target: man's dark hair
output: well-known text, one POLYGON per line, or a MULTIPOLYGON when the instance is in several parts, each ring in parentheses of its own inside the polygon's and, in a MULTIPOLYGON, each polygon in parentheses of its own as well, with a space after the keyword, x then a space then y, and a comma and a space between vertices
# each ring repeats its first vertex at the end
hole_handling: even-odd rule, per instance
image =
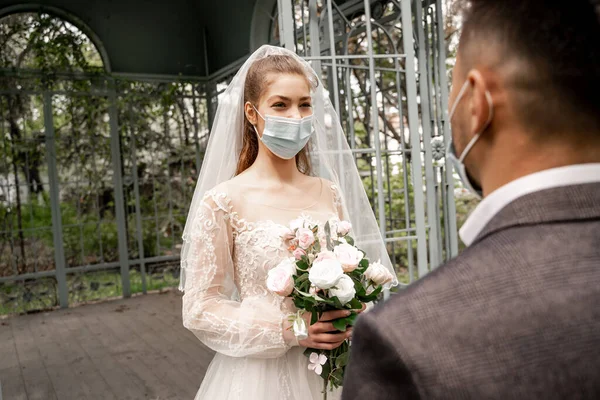
POLYGON ((482 57, 491 54, 480 49, 494 50, 500 63, 520 60, 516 73, 512 73, 508 84, 516 89, 510 94, 520 119, 525 126, 541 133, 578 132, 598 136, 600 129, 600 0, 466 0, 463 9, 463 30, 460 47, 468 68, 485 61, 482 57))

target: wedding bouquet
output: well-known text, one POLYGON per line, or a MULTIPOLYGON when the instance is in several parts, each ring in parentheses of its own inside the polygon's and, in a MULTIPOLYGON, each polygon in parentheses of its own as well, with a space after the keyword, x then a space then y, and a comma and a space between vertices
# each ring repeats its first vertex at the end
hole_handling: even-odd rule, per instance
MULTIPOLYGON (((332 321, 335 328, 342 332, 353 325, 363 305, 376 300, 384 288, 389 288, 395 279, 391 272, 379 262, 369 262, 364 253, 354 245, 354 241, 350 235, 351 225, 348 221, 329 221, 322 227, 303 218, 291 222, 289 227, 282 235, 286 245, 292 256, 284 260, 267 274, 267 287, 273 292, 292 299, 299 312, 292 318, 294 334, 300 341, 308 337, 308 329, 302 315, 307 312, 311 314, 311 325, 317 322, 324 312, 335 310, 351 310, 350 316, 332 321)), ((309 359, 308 368, 324 378, 325 387, 336 388, 342 385, 345 367, 349 356, 350 343, 347 339, 342 345, 333 350, 318 350, 308 348, 304 353, 309 359)), ((323 392, 326 399, 327 390, 323 392)))

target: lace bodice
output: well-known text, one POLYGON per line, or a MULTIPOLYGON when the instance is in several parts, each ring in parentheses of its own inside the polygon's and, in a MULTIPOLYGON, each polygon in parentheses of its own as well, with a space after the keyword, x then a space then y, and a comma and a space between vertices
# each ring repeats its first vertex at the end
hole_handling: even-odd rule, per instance
POLYGON ((240 291, 240 298, 243 299, 252 296, 265 297, 275 304, 281 304, 282 298, 268 291, 265 284, 267 272, 274 267, 282 260, 289 256, 289 252, 283 244, 281 237, 283 226, 268 220, 246 224, 245 228, 234 233, 234 251, 233 258, 236 275, 236 284, 240 291))
POLYGON ((204 197, 201 209, 194 219, 194 236, 183 238, 191 244, 192 254, 185 266, 186 282, 183 300, 183 323, 204 343, 216 351, 232 356, 277 357, 286 352, 295 343, 285 343, 283 336, 283 323, 295 310, 292 303, 268 290, 266 286, 267 272, 291 254, 283 243, 282 235, 292 219, 303 218, 318 224, 324 224, 327 220, 340 218, 339 197, 335 186, 328 184, 327 189, 313 205, 302 210, 276 208, 243 202, 245 198, 226 187, 209 191, 204 197), (245 214, 241 214, 238 209, 246 210, 245 214), (267 214, 274 218, 266 219, 267 214))

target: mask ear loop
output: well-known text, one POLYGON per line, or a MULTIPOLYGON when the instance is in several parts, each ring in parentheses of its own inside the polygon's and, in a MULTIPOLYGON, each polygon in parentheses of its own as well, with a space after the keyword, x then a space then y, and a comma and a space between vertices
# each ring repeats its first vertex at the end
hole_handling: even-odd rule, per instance
MULTIPOLYGON (((260 113, 254 105, 252 103, 252 106, 256 112, 263 120, 263 121, 267 121, 265 119, 260 113)), ((253 123, 252 125, 259 140, 261 140, 261 138, 255 125, 253 123)))
POLYGON ((451 120, 454 115, 455 112, 458 105, 462 99, 466 90, 469 86, 469 80, 465 81, 458 94, 450 111, 449 116, 449 121, 451 124, 451 120))
POLYGON ((492 99, 491 94, 487 89, 484 94, 485 94, 486 100, 488 102, 489 112, 488 118, 484 126, 480 132, 473 136, 473 137, 469 143, 463 151, 460 158, 459 157, 459 162, 463 162, 466 156, 474 145, 475 145, 481 135, 487 128, 491 122, 493 118, 494 112, 493 103, 492 99))

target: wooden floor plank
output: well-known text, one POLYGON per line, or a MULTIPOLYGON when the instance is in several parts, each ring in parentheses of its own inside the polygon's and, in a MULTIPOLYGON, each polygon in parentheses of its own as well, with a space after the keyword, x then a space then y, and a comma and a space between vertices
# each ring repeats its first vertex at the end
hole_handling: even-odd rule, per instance
POLYGON ((1 320, 0 323, 0 382, 2 390, 3 399, 10 399, 27 400, 27 395, 25 389, 25 385, 22 374, 19 360, 12 330, 12 326, 13 322, 9 320, 1 320))
POLYGON ((159 317, 149 318, 142 314, 135 313, 130 320, 132 324, 150 335, 156 346, 161 348, 161 353, 166 355, 171 364, 176 366, 182 375, 194 382, 199 386, 203 379, 208 365, 212 359, 212 354, 206 352, 197 345, 191 346, 178 335, 173 334, 174 332, 163 327, 163 323, 159 319, 159 317))
POLYGON ((148 350, 159 357, 155 366, 163 375, 167 383, 176 387, 181 398, 193 397, 201 381, 202 377, 195 373, 186 363, 185 358, 178 354, 177 350, 166 341, 160 337, 156 336, 155 332, 147 328, 146 324, 142 324, 133 318, 137 308, 135 304, 133 309, 128 308, 124 309, 113 319, 120 323, 129 330, 129 332, 143 342, 148 350))
POLYGON ((68 367, 68 364, 71 360, 70 354, 56 344, 55 340, 56 334, 52 326, 48 326, 44 318, 44 314, 40 313, 33 316, 17 317, 18 318, 27 318, 30 330, 37 345, 46 368, 47 373, 51 381, 58 399, 65 399, 69 398, 78 399, 87 399, 86 393, 91 389, 84 386, 68 367), (42 330, 41 325, 44 325, 42 330))
MULTIPOLYGON (((165 297, 159 301, 155 301, 152 305, 153 308, 151 314, 153 313, 160 314, 162 320, 174 327, 183 327, 182 316, 182 301, 181 294, 172 292, 161 295, 165 297)), ((214 356, 214 352, 204 345, 200 341, 192 332, 184 328, 184 336, 187 341, 189 341, 192 346, 199 346, 214 356)))
POLYGON ((166 386, 152 370, 152 364, 148 362, 143 347, 139 346, 135 346, 128 342, 122 340, 120 334, 116 334, 99 319, 96 315, 91 318, 89 316, 85 321, 86 326, 95 337, 108 349, 110 355, 122 369, 127 371, 129 380, 131 378, 132 387, 138 387, 139 391, 135 398, 140 399, 175 399, 173 390, 166 386))
MULTIPOLYGON (((49 376, 40 353, 30 329, 30 317, 14 318, 11 323, 15 345, 19 356, 20 366, 24 381, 24 389, 29 400, 55 400, 57 399, 52 382, 49 376)), ((41 325, 40 329, 44 329, 45 325, 41 325)))
POLYGON ((163 373, 164 364, 161 356, 157 354, 145 343, 141 340, 120 322, 115 320, 112 314, 99 313, 95 316, 98 324, 102 325, 104 329, 110 329, 114 335, 118 342, 115 347, 113 355, 129 369, 135 372, 144 383, 151 393, 151 396, 162 399, 178 399, 178 389, 175 384, 167 377, 163 373))
POLYGON ((49 314, 44 319, 47 325, 54 333, 53 339, 58 347, 62 350, 65 363, 65 367, 69 369, 81 382, 82 386, 86 392, 86 398, 94 400, 116 400, 117 396, 112 390, 110 386, 104 378, 102 373, 97 369, 93 361, 72 334, 70 330, 66 327, 66 321, 72 319, 80 320, 85 318, 85 309, 81 308, 72 310, 63 310, 49 314))
POLYGON ((24 385, 21 378, 20 371, 13 369, 0 369, 0 386, 3 400, 7 399, 16 400, 28 400, 25 389, 24 385))
POLYGON ((50 400, 75 399, 162 400, 193 399, 214 353, 207 348, 190 332, 183 327, 181 320, 181 295, 173 291, 163 294, 153 294, 55 311, 8 318, 0 321, 0 378, 3 400, 50 400))
POLYGON ((205 346, 190 332, 187 329, 181 330, 182 324, 180 312, 176 314, 170 313, 159 306, 166 301, 142 304, 136 311, 133 316, 140 324, 144 324, 167 342, 179 349, 192 364, 189 366, 195 368, 197 373, 203 377, 207 367, 214 356, 214 352, 205 346), (196 368, 202 368, 200 371, 196 368))
MULTIPOLYGON (((121 400, 129 400, 138 399, 141 393, 145 394, 144 385, 137 379, 137 376, 121 366, 117 360, 112 356, 111 349, 103 345, 101 339, 95 334, 90 331, 85 322, 87 316, 84 316, 77 320, 72 318, 64 319, 65 326, 70 330, 73 340, 77 341, 92 361, 101 375, 110 387, 112 392, 121 400)), ((102 334, 106 334, 105 330, 102 334)))

